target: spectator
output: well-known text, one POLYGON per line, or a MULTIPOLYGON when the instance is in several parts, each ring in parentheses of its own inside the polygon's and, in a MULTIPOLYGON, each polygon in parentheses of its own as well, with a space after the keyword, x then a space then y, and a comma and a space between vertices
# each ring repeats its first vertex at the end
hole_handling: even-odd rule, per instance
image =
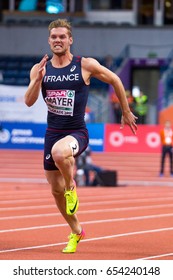
POLYGON ((164 173, 164 169, 166 156, 167 154, 169 156, 170 164, 170 173, 172 177, 173 175, 173 161, 172 163, 173 158, 172 154, 173 144, 173 130, 171 126, 171 122, 168 120, 167 120, 164 125, 164 127, 165 128, 161 129, 160 134, 161 143, 162 147, 161 160, 160 177, 162 177, 164 173))
POLYGON ((112 107, 113 115, 113 119, 114 123, 120 124, 121 123, 121 119, 122 113, 121 108, 118 97, 117 96, 115 92, 111 92, 110 95, 110 100, 112 107))
POLYGON ((126 95, 130 109, 132 110, 130 111, 134 111, 134 99, 130 91, 128 90, 126 90, 126 95))
POLYGON ((138 124, 146 124, 146 120, 148 109, 148 104, 147 106, 148 100, 148 99, 147 95, 144 95, 144 94, 141 90, 139 96, 138 96, 134 98, 135 104, 135 108, 134 106, 135 113, 138 118, 138 124))
POLYGON ((85 113, 85 122, 87 123, 91 123, 95 122, 95 117, 94 113, 89 106, 86 106, 85 113))
POLYGON ((91 150, 89 146, 88 146, 86 150, 80 155, 76 158, 76 180, 78 184, 78 186, 80 181, 80 185, 90 186, 93 185, 94 179, 95 181, 95 175, 103 169, 98 166, 93 164, 91 156, 91 150), (93 181, 91 179, 91 173, 92 171, 94 176, 93 181), (83 176, 84 176, 84 180, 80 178, 83 176))

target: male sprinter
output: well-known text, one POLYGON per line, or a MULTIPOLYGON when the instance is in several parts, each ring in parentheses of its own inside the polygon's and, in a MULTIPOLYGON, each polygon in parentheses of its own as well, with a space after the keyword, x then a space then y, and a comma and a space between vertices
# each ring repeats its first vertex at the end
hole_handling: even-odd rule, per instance
POLYGON ((47 124, 47 128, 45 136, 44 155, 44 168, 46 177, 50 185, 58 208, 61 213, 70 227, 71 231, 68 244, 62 251, 64 253, 74 253, 79 242, 85 235, 76 214, 79 204, 73 172, 75 162, 74 158, 82 153, 86 148, 88 144, 88 133, 84 119, 85 109, 87 103, 90 80, 92 76, 113 86, 119 99, 122 111, 122 118, 121 125, 123 129, 125 123, 129 125, 133 133, 136 133, 136 118, 130 110, 126 97, 125 91, 121 81, 116 74, 99 64, 98 60, 76 56, 71 53, 70 48, 73 42, 72 32, 70 23, 64 19, 59 19, 50 23, 49 28, 49 35, 48 42, 53 55, 50 60, 46 54, 40 62, 32 67, 30 74, 30 82, 27 90, 25 94, 25 102, 28 106, 32 106, 36 101, 41 90, 48 109, 47 124))

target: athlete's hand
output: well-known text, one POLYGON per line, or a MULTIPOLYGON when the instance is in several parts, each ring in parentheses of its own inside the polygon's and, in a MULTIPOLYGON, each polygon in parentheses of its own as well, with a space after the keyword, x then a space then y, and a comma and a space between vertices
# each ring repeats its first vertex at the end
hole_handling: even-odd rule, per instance
POLYGON ((129 112, 123 114, 121 120, 121 124, 120 129, 123 129, 125 125, 125 124, 129 125, 129 128, 130 126, 132 132, 136 135, 137 127, 136 120, 138 119, 133 113, 129 111, 129 112))
POLYGON ((48 56, 47 54, 45 55, 44 56, 38 65, 37 72, 37 80, 40 81, 43 79, 45 72, 45 67, 49 57, 48 56))

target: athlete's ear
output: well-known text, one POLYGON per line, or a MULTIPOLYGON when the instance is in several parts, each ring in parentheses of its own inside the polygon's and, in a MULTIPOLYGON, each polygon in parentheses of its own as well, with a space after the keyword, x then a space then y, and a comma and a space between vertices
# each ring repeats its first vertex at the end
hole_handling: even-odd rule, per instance
POLYGON ((50 46, 50 37, 48 37, 48 43, 50 46))
POLYGON ((73 43, 73 38, 71 37, 69 38, 70 44, 71 46, 73 43))

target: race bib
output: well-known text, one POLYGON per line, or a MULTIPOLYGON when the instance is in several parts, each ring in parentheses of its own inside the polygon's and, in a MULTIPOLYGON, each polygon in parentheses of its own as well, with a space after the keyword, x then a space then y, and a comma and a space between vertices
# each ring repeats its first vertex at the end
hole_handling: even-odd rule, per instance
POLYGON ((73 90, 47 90, 46 92, 46 96, 45 101, 47 105, 49 113, 50 112, 58 115, 69 116, 73 116, 74 108, 75 95, 75 91, 73 90))

